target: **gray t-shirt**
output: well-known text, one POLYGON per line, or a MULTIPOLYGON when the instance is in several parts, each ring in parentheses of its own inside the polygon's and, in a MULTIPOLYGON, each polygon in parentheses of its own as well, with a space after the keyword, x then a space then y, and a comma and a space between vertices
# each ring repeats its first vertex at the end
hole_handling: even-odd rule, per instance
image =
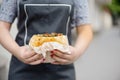
MULTIPOLYGON (((71 23, 71 26, 78 26, 83 24, 87 24, 90 23, 89 18, 88 2, 87 0, 86 0, 73 0, 75 5, 74 8, 74 14, 72 19, 73 21, 72 22, 74 23, 71 23)), ((0 20, 3 21, 7 22, 12 23, 17 16, 17 1, 19 0, 3 0, 3 2, 1 6, 0 13, 0 20)))

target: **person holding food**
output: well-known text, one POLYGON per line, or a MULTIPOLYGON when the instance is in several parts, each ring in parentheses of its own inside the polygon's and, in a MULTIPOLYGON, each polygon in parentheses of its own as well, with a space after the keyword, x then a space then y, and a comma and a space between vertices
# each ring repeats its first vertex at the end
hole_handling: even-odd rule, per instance
POLYGON ((3 47, 9 51, 12 55, 10 66, 9 75, 9 80, 75 80, 75 75, 74 62, 81 57, 81 56, 85 51, 89 45, 91 41, 93 36, 88 14, 88 1, 86 0, 3 0, 3 2, 1 6, 0 15, 0 42, 3 47), (18 32, 15 40, 12 38, 9 32, 12 24, 15 18, 17 18, 18 22, 17 26, 18 32), (76 42, 74 46, 71 46, 71 31, 75 26, 77 31, 78 36, 76 42), (47 55, 48 57, 45 56, 47 55))

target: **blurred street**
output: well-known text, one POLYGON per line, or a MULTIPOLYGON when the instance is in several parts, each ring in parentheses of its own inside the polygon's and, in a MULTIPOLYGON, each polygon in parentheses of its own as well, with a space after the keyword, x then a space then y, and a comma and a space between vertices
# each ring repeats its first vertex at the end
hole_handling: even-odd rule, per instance
POLYGON ((77 79, 78 80, 120 80, 120 25, 118 29, 118 26, 117 28, 115 27, 108 30, 104 30, 98 34, 94 35, 94 38, 90 46, 84 55, 77 61, 75 65, 76 65, 77 79))

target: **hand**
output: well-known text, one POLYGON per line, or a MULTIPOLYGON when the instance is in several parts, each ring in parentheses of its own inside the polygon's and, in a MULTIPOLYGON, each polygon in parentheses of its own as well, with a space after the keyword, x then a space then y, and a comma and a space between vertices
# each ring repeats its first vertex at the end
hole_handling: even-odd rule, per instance
POLYGON ((73 63, 73 62, 79 58, 80 53, 78 52, 77 51, 74 47, 70 46, 70 52, 72 53, 68 54, 70 53, 65 53, 61 51, 57 50, 54 50, 50 52, 52 53, 51 56, 55 61, 51 64, 57 64, 64 65, 73 63))
POLYGON ((15 55, 18 59, 24 63, 32 65, 36 65, 42 63, 44 60, 43 56, 40 54, 35 53, 34 51, 26 46, 21 46, 23 47, 19 47, 21 48, 19 49, 17 54, 15 55))

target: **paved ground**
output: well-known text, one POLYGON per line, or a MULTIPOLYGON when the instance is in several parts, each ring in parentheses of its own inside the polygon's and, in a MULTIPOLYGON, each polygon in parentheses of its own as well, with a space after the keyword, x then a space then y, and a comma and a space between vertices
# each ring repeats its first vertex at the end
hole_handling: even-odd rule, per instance
POLYGON ((75 65, 76 65, 77 80, 120 80, 120 28, 115 28, 108 30, 104 31, 106 30, 103 31, 99 34, 95 35, 94 39, 92 43, 84 55, 77 61, 75 65))

